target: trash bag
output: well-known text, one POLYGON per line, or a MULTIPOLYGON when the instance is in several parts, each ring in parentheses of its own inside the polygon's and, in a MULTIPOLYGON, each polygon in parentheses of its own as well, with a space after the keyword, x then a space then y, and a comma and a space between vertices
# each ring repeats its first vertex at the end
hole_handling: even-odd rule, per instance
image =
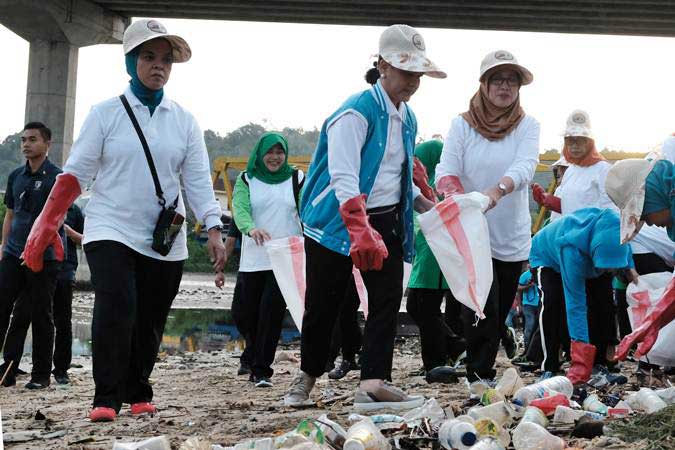
MULTIPOLYGON (((265 245, 272 267, 274 275, 292 318, 300 332, 302 328, 302 320, 304 312, 304 304, 306 285, 305 272, 305 265, 304 238, 299 235, 267 241, 265 245)), ((353 273, 362 309, 366 318, 368 313, 367 292, 359 270, 353 267, 353 273)))
MULTIPOLYGON (((632 329, 635 330, 652 311, 655 304, 660 300, 666 286, 674 275, 668 272, 645 274, 640 276, 638 285, 632 283, 627 286, 626 296, 628 307, 628 314, 632 329)), ((675 320, 660 330, 658 338, 649 353, 640 360, 662 366, 675 366, 675 320)))
POLYGON ((484 318, 483 310, 493 279, 492 258, 488 226, 484 213, 489 204, 489 198, 478 192, 455 195, 441 202, 429 211, 418 216, 420 227, 437 261, 455 299, 475 311, 479 318, 484 318))

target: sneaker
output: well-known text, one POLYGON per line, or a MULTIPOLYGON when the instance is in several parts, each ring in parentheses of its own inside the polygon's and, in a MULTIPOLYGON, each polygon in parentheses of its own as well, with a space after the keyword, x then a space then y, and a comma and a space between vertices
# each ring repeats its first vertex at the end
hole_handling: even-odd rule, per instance
POLYGON ((274 385, 268 377, 259 377, 255 382, 255 387, 262 388, 266 388, 271 387, 274 385))
POLYGON ((302 407, 314 405, 314 402, 308 397, 313 388, 317 378, 307 374, 302 371, 298 371, 291 383, 291 385, 284 399, 285 406, 294 407, 302 407))
POLYGON ((6 387, 10 387, 16 385, 16 369, 12 368, 8 370, 9 364, 6 362, 0 365, 0 380, 2 380, 2 386, 6 387), (4 380, 3 378, 4 375, 4 380))
POLYGON ((244 363, 240 363, 237 374, 239 376, 246 375, 250 375, 252 371, 251 372, 251 368, 248 364, 244 363))
POLYGON ((67 373, 54 373, 53 375, 56 382, 61 385, 65 385, 70 383, 69 376, 67 373))
POLYGON ((375 391, 365 391, 360 388, 357 391, 354 398, 354 409, 360 412, 364 412, 383 409, 402 410, 412 409, 423 405, 425 398, 422 396, 410 396, 400 389, 387 382, 383 382, 375 391))
POLYGON ((89 417, 91 422, 109 422, 115 420, 116 416, 116 413, 114 409, 107 407, 95 407, 90 411, 89 417))
POLYGON ((335 380, 341 379, 345 377, 349 371, 354 370, 359 370, 360 366, 356 362, 347 360, 343 360, 338 364, 336 364, 334 368, 328 373, 328 378, 335 380))
MULTIPOLYGON (((616 374, 611 372, 607 367, 599 365, 595 365, 593 369, 591 381, 597 376, 599 379, 604 378, 609 385, 620 385, 628 383, 628 378, 620 374, 616 374)), ((594 386, 589 380, 589 384, 597 388, 600 386, 594 386)))
POLYGON ((31 381, 26 384, 24 388, 31 390, 38 390, 45 389, 49 386, 49 382, 36 382, 31 380, 31 381))
POLYGON ((130 408, 132 416, 133 415, 149 414, 152 415, 157 413, 157 409, 152 403, 148 402, 139 402, 135 403, 132 403, 130 408))
POLYGON ((506 355, 508 359, 513 359, 516 355, 517 351, 516 336, 514 329, 511 327, 506 327, 506 335, 502 339, 502 344, 504 348, 506 355))

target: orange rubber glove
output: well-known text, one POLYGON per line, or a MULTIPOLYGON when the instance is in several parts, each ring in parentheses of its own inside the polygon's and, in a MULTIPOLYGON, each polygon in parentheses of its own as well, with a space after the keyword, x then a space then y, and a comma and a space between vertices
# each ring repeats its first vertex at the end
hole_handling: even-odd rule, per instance
POLYGON ((340 206, 339 211, 348 231, 351 243, 350 250, 350 255, 356 268, 362 270, 381 270, 383 266, 383 262, 388 256, 388 252, 380 234, 370 225, 366 211, 366 195, 362 194, 348 200, 340 206))
POLYGON ((419 188, 423 196, 429 200, 435 203, 437 200, 434 191, 429 184, 428 174, 425 167, 420 160, 416 157, 414 157, 413 172, 413 181, 415 185, 419 188))
POLYGON ((561 199, 555 195, 547 193, 543 187, 536 183, 531 184, 534 199, 539 205, 561 214, 561 199))
POLYGON ((34 223, 29 234, 22 256, 26 266, 36 273, 43 270, 43 254, 49 246, 53 244, 56 260, 63 261, 64 251, 62 241, 58 231, 69 207, 82 192, 77 177, 67 173, 63 173, 57 176, 56 181, 40 214, 34 223))

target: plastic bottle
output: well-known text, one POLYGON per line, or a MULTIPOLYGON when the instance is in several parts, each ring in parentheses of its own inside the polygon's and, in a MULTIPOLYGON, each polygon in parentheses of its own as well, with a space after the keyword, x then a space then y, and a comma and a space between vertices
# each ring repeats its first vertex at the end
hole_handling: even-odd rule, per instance
POLYGON ((548 420, 546 416, 542 410, 537 407, 532 406, 528 406, 526 409, 524 414, 520 421, 519 425, 527 422, 536 423, 545 428, 548 424, 548 420))
POLYGON ((603 403, 600 400, 596 394, 591 394, 586 397, 583 402, 582 406, 584 410, 598 413, 600 414, 607 415, 608 407, 603 403))
POLYGON ((605 417, 601 414, 596 413, 588 411, 572 409, 572 408, 565 406, 561 405, 556 408, 555 413, 553 418, 553 422, 557 423, 572 424, 579 419, 584 416, 588 416, 595 420, 604 420, 605 417))
POLYGON ((513 432, 513 442, 515 450, 564 450, 565 444, 562 439, 549 433, 546 429, 535 423, 527 422, 519 425, 513 432))
POLYGON ((471 450, 505 450, 505 446, 502 445, 500 441, 493 438, 486 438, 482 439, 471 448, 471 450))
POLYGON ((442 423, 438 432, 438 438, 441 445, 448 450, 456 449, 461 450, 466 450, 473 446, 477 440, 477 432, 474 426, 469 423, 455 419, 447 420, 442 423))
POLYGON ((567 398, 571 398, 573 391, 573 386, 567 377, 561 376, 556 376, 528 386, 526 386, 520 389, 514 394, 513 398, 515 402, 523 406, 528 406, 530 401, 559 393, 564 394, 567 398))
POLYGON ((170 444, 168 440, 165 436, 158 436, 140 442, 130 443, 123 443, 115 442, 113 446, 113 450, 171 450, 170 444))
POLYGON ((327 415, 323 413, 317 420, 320 429, 328 443, 334 447, 338 448, 342 448, 346 439, 347 431, 337 423, 328 419, 327 415))
POLYGON ((552 415, 555 411, 556 407, 561 405, 565 406, 569 406, 570 404, 569 398, 562 394, 557 394, 552 396, 532 400, 529 405, 537 408, 541 410, 546 416, 552 415))
POLYGON ((480 400, 482 404, 486 406, 492 404, 505 400, 505 396, 499 391, 495 389, 490 388, 490 389, 485 390, 481 396, 480 400))
POLYGON ((383 436, 379 430, 369 418, 366 418, 356 423, 349 428, 343 448, 343 450, 390 450, 391 447, 387 439, 383 436))
POLYGON ((638 391, 636 399, 640 409, 650 414, 658 411, 668 406, 654 391, 648 388, 642 388, 638 391))
POLYGON ((509 424, 513 419, 516 414, 513 408, 508 403, 501 401, 487 406, 473 408, 468 411, 468 415, 477 420, 484 418, 489 418, 494 420, 498 425, 503 426, 509 424))
POLYGON ((505 397, 510 397, 514 395, 514 393, 524 386, 522 379, 515 368, 511 367, 506 369, 503 374, 501 378, 495 387, 495 389, 501 393, 505 397))
POLYGON ((669 405, 675 403, 675 386, 668 387, 670 388, 656 390, 655 392, 665 403, 669 405))
POLYGON ((480 438, 491 437, 499 440, 501 444, 505 447, 509 445, 511 438, 509 432, 503 428, 493 420, 489 418, 484 418, 477 421, 476 420, 475 427, 480 438))

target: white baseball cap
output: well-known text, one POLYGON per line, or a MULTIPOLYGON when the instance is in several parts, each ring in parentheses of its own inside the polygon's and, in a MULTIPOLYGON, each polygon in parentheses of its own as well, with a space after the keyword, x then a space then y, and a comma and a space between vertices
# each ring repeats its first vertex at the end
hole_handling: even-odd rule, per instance
POLYGON ((533 76, 531 72, 523 66, 519 65, 517 60, 513 54, 505 50, 496 50, 486 55, 481 63, 479 81, 483 81, 484 75, 493 68, 501 66, 506 66, 515 70, 520 74, 522 85, 529 85, 533 80, 533 76))
POLYGON ((169 34, 164 26, 159 21, 152 19, 144 19, 133 22, 125 31, 123 38, 123 49, 125 55, 143 43, 153 39, 160 38, 166 39, 172 47, 173 51, 173 62, 180 63, 188 61, 191 57, 191 49, 185 40, 180 36, 169 34))
POLYGON ((620 210, 620 230, 621 244, 628 242, 639 230, 642 224, 641 219, 644 204, 646 179, 653 167, 656 160, 637 159, 632 158, 616 162, 610 169, 606 177, 605 186, 606 193, 620 210))
POLYGON ((421 34, 415 29, 407 25, 400 24, 390 26, 384 30, 380 37, 379 44, 379 56, 392 66, 399 69, 412 72, 421 72, 431 77, 438 78, 446 78, 446 73, 442 71, 430 60, 426 57, 426 49, 424 40, 421 34))
POLYGON ((562 134, 565 137, 586 137, 594 140, 594 136, 592 132, 590 117, 587 112, 577 109, 572 112, 567 118, 566 127, 562 134))

